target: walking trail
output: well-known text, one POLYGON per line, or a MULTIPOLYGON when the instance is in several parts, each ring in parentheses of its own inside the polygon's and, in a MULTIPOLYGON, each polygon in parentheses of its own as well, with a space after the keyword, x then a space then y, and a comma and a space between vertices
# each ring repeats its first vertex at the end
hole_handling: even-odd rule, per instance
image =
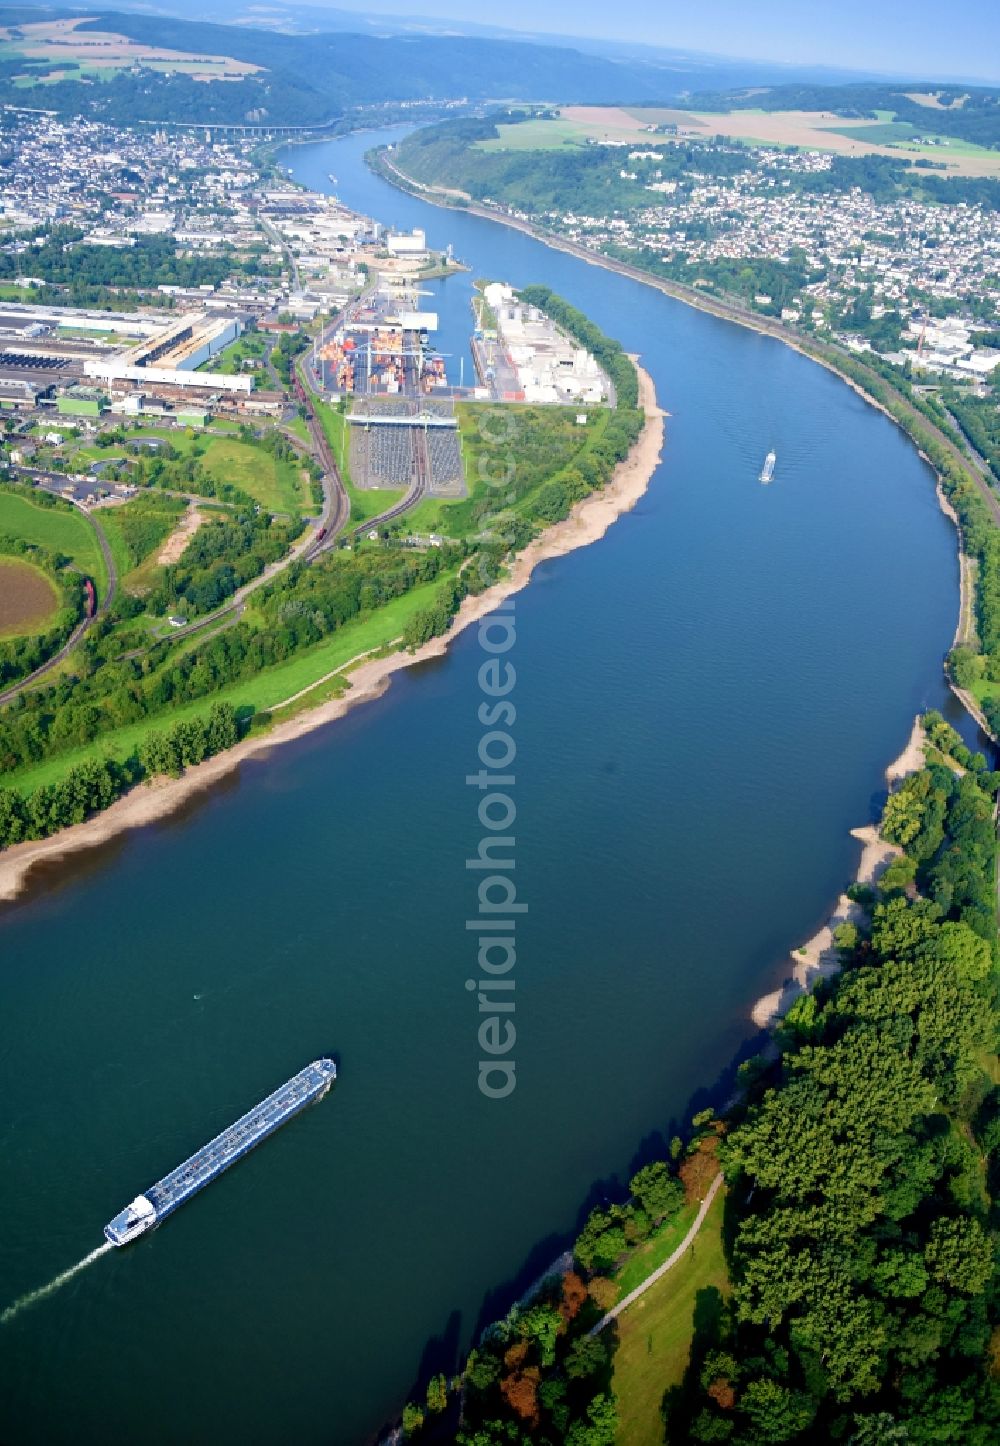
POLYGON ((592 1336, 597 1335, 679 1262, 693 1242, 699 1231, 718 1191, 723 1183, 723 1176, 721 1171, 713 1180, 702 1202, 695 1220, 682 1241, 672 1254, 638 1286, 608 1311, 588 1333, 592 1336))

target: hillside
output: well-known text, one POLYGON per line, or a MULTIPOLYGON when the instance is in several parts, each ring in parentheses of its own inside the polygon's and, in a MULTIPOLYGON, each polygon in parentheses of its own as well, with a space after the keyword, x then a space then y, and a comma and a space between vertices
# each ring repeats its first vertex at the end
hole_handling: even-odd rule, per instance
POLYGON ((220 25, 109 11, 82 17, 74 11, 32 11, 23 9, 0 10, 6 43, 0 44, 0 103, 42 105, 64 114, 80 113, 116 123, 140 120, 322 124, 359 105, 426 100, 503 98, 630 103, 669 101, 684 81, 678 74, 636 62, 619 62, 561 47, 457 36, 376 36, 343 32, 305 36, 270 32, 245 26, 220 25), (119 63, 111 66, 95 54, 95 35, 133 43, 132 47, 118 45, 119 63), (201 56, 228 62, 225 79, 191 71, 201 56), (50 31, 59 22, 72 21, 73 46, 61 39, 54 50, 50 31))

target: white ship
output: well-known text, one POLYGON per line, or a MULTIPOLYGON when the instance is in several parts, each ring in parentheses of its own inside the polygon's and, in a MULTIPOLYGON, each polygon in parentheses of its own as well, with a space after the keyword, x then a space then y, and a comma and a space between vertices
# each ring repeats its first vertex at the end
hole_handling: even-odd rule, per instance
POLYGON ((759 478, 760 483, 768 484, 773 478, 776 461, 776 453, 772 450, 766 456, 759 478))

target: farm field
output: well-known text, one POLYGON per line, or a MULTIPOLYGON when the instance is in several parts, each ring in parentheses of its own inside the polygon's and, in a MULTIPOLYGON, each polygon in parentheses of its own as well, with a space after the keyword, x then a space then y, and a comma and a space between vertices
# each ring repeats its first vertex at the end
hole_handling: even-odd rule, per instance
POLYGON ((91 29, 78 30, 86 16, 0 26, 0 61, 50 62, 52 69, 48 72, 31 70, 14 82, 27 87, 61 78, 106 77, 140 63, 156 70, 180 70, 203 79, 233 79, 260 71, 261 67, 220 55, 202 55, 145 45, 119 34, 91 29))
POLYGON ((24 558, 0 556, 0 639, 36 634, 45 630, 59 611, 60 599, 55 587, 43 571, 24 558))
POLYGON ((586 144, 588 137, 588 126, 563 117, 551 120, 536 119, 512 125, 499 125, 499 138, 476 142, 475 148, 488 151, 521 151, 578 148, 586 144))
POLYGON ((106 587, 107 579, 103 560, 95 533, 85 518, 66 503, 51 507, 38 505, 27 497, 0 490, 0 533, 40 545, 65 554, 80 571, 94 578, 100 591, 106 587))
MULTIPOLYGON (((880 112, 876 121, 863 118, 853 121, 828 111, 766 111, 750 109, 728 112, 699 112, 653 107, 568 106, 560 109, 560 120, 570 121, 584 138, 610 142, 627 140, 646 145, 670 144, 671 136, 652 136, 649 126, 664 124, 677 126, 677 139, 708 139, 718 134, 749 144, 812 149, 853 156, 880 154, 900 160, 932 159, 943 164, 951 175, 1000 177, 1000 152, 944 137, 941 144, 921 144, 910 139, 911 127, 893 121, 891 111, 880 112)), ((510 130, 527 129, 529 124, 544 127, 558 122, 532 122, 510 130)), ((933 111, 929 109, 927 134, 933 134, 933 111)))

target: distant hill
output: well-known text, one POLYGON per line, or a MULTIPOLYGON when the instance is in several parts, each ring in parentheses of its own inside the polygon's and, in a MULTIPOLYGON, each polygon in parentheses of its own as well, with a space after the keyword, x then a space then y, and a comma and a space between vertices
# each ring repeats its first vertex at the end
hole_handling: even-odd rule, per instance
MULTIPOLYGON (((755 61, 742 61, 650 48, 640 56, 634 47, 559 39, 547 44, 487 25, 462 27, 477 33, 448 34, 442 23, 411 17, 363 16, 294 3, 276 6, 265 14, 236 0, 211 0, 197 11, 223 23, 93 7, 15 6, 0 8, 0 25, 14 29, 13 38, 0 47, 0 101, 98 117, 114 122, 145 120, 318 125, 334 120, 357 105, 466 98, 473 101, 510 99, 603 104, 670 104, 696 91, 740 94, 734 88, 772 85, 789 77, 789 67, 755 61), (118 69, 113 79, 100 79, 88 68, 86 52, 59 64, 25 49, 17 28, 79 16, 75 34, 108 33, 169 51, 214 56, 261 67, 261 74, 217 82, 140 63, 118 69), (13 80, 27 73, 40 82, 26 88, 13 80)), ((798 83, 843 77, 806 67, 793 72, 798 83)), ((173 9, 194 10, 193 0, 173 0, 173 9)))
MULTIPOLYGON (((297 3, 279 4, 265 14, 236 0, 210 0, 203 13, 218 16, 225 24, 131 11, 24 5, 0 8, 7 39, 0 42, 0 100, 125 123, 137 120, 321 125, 337 119, 359 106, 440 100, 523 100, 633 105, 688 105, 695 109, 823 109, 854 117, 892 109, 900 120, 987 146, 1000 142, 1000 92, 952 85, 935 86, 868 80, 843 84, 843 75, 807 67, 790 74, 790 67, 649 48, 639 57, 633 48, 589 41, 541 43, 486 25, 463 27, 480 33, 447 34, 442 23, 411 17, 356 16, 297 3), (138 46, 187 55, 228 58, 239 68, 259 67, 256 73, 223 79, 171 70, 169 57, 143 57, 138 46), (135 44, 113 72, 95 70, 95 47, 88 35, 122 36, 135 44), (39 22, 76 19, 73 34, 81 42, 77 50, 36 44, 39 22), (924 91, 932 105, 912 101, 906 91, 924 91)), ((193 9, 193 0, 172 0, 176 8, 193 9)))
MULTIPOLYGON (((52 61, 22 60, 16 26, 81 15, 79 10, 14 7, 0 11, 0 24, 16 28, 5 57, 0 48, 0 100, 118 121, 149 120, 322 124, 358 105, 426 100, 499 98, 634 104, 669 101, 691 85, 691 73, 633 61, 617 61, 559 46, 444 35, 380 35, 340 32, 302 35, 109 10, 88 12, 73 31, 82 41, 89 32, 110 33, 149 46, 197 55, 223 56, 261 68, 261 73, 218 83, 137 63, 117 71, 112 79, 98 79, 76 64, 77 75, 52 61), (25 89, 13 84, 19 67, 45 81, 25 89)), ((718 72, 701 72, 701 82, 719 80, 718 72)))

